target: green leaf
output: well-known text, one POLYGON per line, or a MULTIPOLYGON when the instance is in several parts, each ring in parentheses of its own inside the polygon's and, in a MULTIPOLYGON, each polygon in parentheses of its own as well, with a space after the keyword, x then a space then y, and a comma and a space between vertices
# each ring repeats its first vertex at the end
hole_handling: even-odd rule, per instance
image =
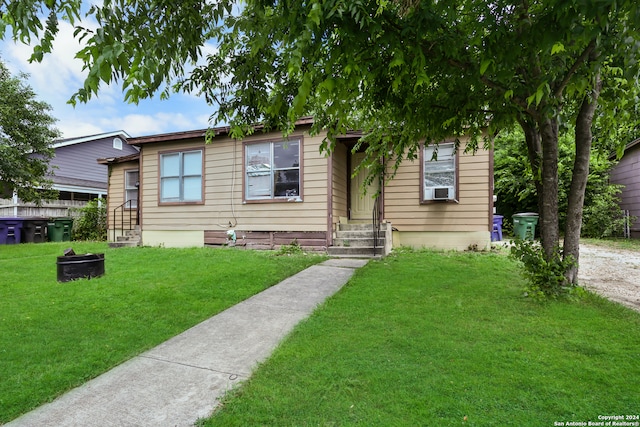
POLYGON ((565 50, 564 44, 560 42, 556 42, 552 47, 551 51, 551 55, 554 55, 561 52, 564 52, 565 50))
POLYGON ((493 59, 486 59, 481 62, 480 71, 480 75, 484 75, 488 68, 493 62, 493 59))
POLYGON ((112 75, 111 71, 111 67, 109 62, 103 61, 100 65, 100 78, 107 83, 110 83, 112 75))

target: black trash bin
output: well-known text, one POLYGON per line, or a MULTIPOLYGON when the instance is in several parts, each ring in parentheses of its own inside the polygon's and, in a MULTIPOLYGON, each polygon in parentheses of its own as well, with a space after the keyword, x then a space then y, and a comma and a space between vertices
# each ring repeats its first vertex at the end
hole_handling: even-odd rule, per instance
POLYGON ((104 275, 104 253, 92 254, 74 255, 62 256, 57 257, 57 280, 60 282, 66 282, 77 279, 84 278, 90 279, 104 275))
POLYGON ((23 219, 22 234, 22 242, 27 243, 41 243, 46 241, 47 231, 48 218, 34 217, 28 217, 23 219))

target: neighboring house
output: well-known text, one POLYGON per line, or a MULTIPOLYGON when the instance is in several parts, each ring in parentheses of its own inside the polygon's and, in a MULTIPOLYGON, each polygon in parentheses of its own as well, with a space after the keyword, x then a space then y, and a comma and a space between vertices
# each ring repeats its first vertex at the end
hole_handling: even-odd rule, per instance
POLYGON ((0 199, 0 216, 42 217, 65 217, 73 214, 73 209, 85 205, 87 201, 100 197, 106 197, 108 188, 108 166, 95 162, 99 158, 114 158, 138 153, 138 149, 125 141, 130 137, 124 130, 100 134, 53 141, 54 156, 49 163, 49 177, 53 182, 52 188, 59 191, 58 199, 45 201, 40 204, 22 202, 17 197, 5 199, 0 199))
POLYGON ((274 248, 297 241, 303 247, 320 250, 351 247, 363 244, 357 234, 345 235, 340 231, 356 223, 381 225, 386 251, 392 246, 430 247, 452 249, 485 248, 490 245, 493 205, 492 194, 493 160, 491 151, 479 150, 475 155, 463 153, 463 146, 455 155, 448 141, 440 143, 438 161, 431 161, 432 147, 423 149, 418 160, 403 162, 393 180, 383 184, 378 202, 369 194, 363 198, 361 188, 366 171, 351 175, 365 154, 351 151, 359 137, 346 135, 339 139, 331 154, 320 153, 320 148, 324 135, 309 135, 311 119, 298 121, 295 132, 284 140, 280 132, 257 133, 242 140, 230 139, 227 128, 214 129, 216 135, 210 145, 205 142, 205 130, 171 133, 129 139, 128 143, 140 147, 140 156, 99 160, 110 167, 109 192, 110 231, 120 233, 123 203, 131 197, 129 176, 139 176, 139 218, 143 245, 169 247, 215 245, 230 243, 258 248, 274 248))
POLYGON ((626 146, 623 156, 618 163, 612 170, 610 176, 611 183, 624 185, 621 195, 621 199, 620 208, 629 211, 630 215, 636 217, 636 221, 630 226, 631 237, 640 238, 640 138, 633 141, 626 146))
POLYGON ((129 135, 123 131, 112 132, 69 139, 58 140, 52 145, 56 155, 50 160, 50 171, 54 189, 59 191, 59 200, 66 200, 87 201, 99 197, 107 197, 108 167, 95 161, 99 158, 106 158, 119 157, 137 153, 138 149, 126 143, 129 135))

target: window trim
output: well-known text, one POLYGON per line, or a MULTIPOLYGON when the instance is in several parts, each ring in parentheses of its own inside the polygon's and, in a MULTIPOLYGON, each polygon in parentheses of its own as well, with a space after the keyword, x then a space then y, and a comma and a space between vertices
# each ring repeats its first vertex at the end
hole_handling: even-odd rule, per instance
POLYGON ((438 147, 445 145, 453 145, 454 149, 454 195, 453 199, 442 200, 425 199, 425 187, 424 183, 425 165, 425 149, 437 145, 433 143, 431 144, 421 144, 420 151, 420 172, 419 181, 420 189, 419 194, 420 200, 420 204, 426 204, 455 203, 459 203, 459 147, 455 148, 455 141, 451 140, 446 140, 441 142, 437 143, 438 147))
MULTIPOLYGON (((129 200, 127 196, 127 191, 134 189, 131 187, 127 187, 127 175, 130 173, 134 172, 138 173, 138 183, 140 179, 139 170, 138 168, 134 169, 125 169, 124 172, 124 203, 125 203, 129 200)), ((132 203, 131 207, 132 211, 138 208, 137 204, 139 199, 139 188, 141 187, 137 186, 139 187, 135 187, 135 189, 138 193, 138 197, 135 199, 135 203, 132 203)))
MULTIPOLYGON (((205 183, 205 146, 198 146, 196 147, 158 151, 158 170, 157 174, 158 178, 158 189, 157 187, 158 206, 187 205, 201 205, 205 204, 205 193, 204 189, 205 183), (180 154, 180 159, 182 159, 182 155, 186 153, 197 152, 198 150, 201 154, 201 174, 199 175, 201 179, 200 200, 194 201, 162 201, 162 159, 163 155, 180 154)), ((184 175, 178 175, 181 184, 184 179, 184 175)))
MULTIPOLYGON (((291 203, 291 197, 283 196, 274 196, 267 198, 262 198, 256 199, 247 197, 247 167, 246 162, 247 150, 247 146, 266 143, 270 144, 271 156, 273 153, 273 145, 282 142, 298 142, 299 152, 299 164, 298 168, 299 178, 298 186, 299 188, 299 193, 296 197, 295 202, 302 202, 304 199, 303 181, 304 183, 304 167, 303 162, 304 154, 304 139, 302 134, 294 134, 287 138, 281 138, 259 139, 243 142, 242 157, 242 198, 244 204, 277 203, 291 203)), ((272 166, 271 173, 275 170, 272 166)))

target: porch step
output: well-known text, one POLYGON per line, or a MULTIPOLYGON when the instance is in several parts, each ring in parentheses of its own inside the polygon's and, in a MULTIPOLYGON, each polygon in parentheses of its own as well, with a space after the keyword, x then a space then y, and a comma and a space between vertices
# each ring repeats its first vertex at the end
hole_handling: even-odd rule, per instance
POLYGON ((373 227, 371 223, 365 224, 339 223, 333 243, 333 246, 327 248, 327 254, 331 256, 342 257, 356 257, 363 258, 380 257, 384 255, 385 241, 385 234, 383 230, 380 230, 377 237, 376 247, 374 249, 373 227))
POLYGON ((140 246, 141 242, 141 231, 137 225, 134 230, 126 230, 124 235, 118 236, 116 237, 116 241, 112 242, 109 242, 108 246, 113 248, 126 247, 133 247, 140 246))
POLYGON ((118 241, 116 242, 109 242, 108 245, 111 248, 132 247, 136 247, 141 245, 139 241, 118 241))
POLYGON ((327 248, 327 253, 329 256, 345 258, 378 258, 382 257, 384 249, 383 247, 376 247, 374 252, 373 246, 350 247, 336 246, 332 246, 327 248))

